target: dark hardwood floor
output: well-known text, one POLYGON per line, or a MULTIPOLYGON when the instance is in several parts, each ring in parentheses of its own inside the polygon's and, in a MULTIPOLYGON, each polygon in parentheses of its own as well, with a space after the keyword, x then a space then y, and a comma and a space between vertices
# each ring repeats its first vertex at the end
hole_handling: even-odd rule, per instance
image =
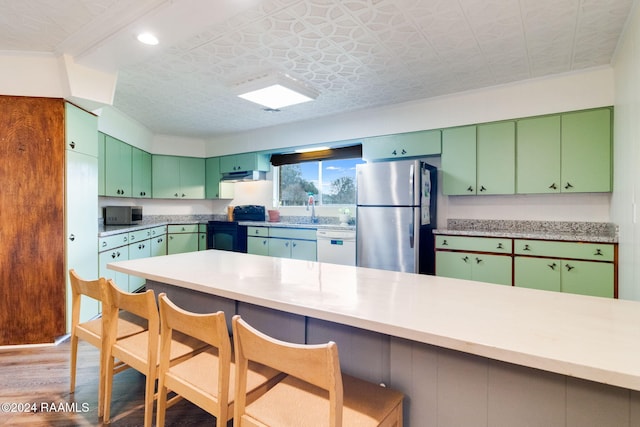
MULTIPOLYGON (((77 381, 75 394, 69 393, 70 343, 66 341, 56 346, 19 350, 0 350, 0 426, 100 426, 105 425, 98 418, 97 410, 99 350, 81 340, 79 346, 77 381)), ((144 376, 133 369, 129 369, 117 374, 114 378, 110 425, 115 427, 124 426, 142 426, 143 420, 144 376)), ((167 410, 166 426, 187 426, 216 425, 214 417, 187 401, 183 400, 167 410)), ((154 426, 155 416, 157 404, 154 408, 154 426)))

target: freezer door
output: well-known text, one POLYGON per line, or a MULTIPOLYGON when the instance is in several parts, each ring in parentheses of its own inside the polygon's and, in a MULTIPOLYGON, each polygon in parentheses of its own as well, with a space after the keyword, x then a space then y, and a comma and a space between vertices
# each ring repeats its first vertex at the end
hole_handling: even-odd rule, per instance
POLYGON ((401 161, 372 163, 356 165, 357 187, 357 205, 374 206, 416 206, 420 204, 420 196, 421 192, 420 183, 421 172, 420 167, 420 161, 412 160, 401 161))
POLYGON ((404 207, 359 207, 357 209, 357 244, 356 248, 357 260, 357 266, 404 272, 418 272, 420 208, 404 207))

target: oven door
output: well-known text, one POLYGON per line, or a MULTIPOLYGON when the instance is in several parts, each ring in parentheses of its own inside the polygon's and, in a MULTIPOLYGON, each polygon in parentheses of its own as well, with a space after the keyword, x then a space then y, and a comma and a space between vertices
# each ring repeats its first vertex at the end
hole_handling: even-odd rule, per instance
POLYGON ((247 230, 246 226, 240 226, 237 222, 217 221, 209 221, 207 228, 207 249, 214 249, 223 250, 247 253, 247 230))

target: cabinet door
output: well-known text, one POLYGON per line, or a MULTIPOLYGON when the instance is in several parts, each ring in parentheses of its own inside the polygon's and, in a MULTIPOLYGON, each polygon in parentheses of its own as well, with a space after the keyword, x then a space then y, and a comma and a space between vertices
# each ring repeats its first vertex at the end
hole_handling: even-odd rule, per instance
POLYGON ((163 235, 158 235, 150 239, 151 249, 151 256, 161 256, 167 254, 167 243, 166 234, 161 234, 163 235))
POLYGON ((611 112, 610 108, 562 114, 561 142, 561 169, 562 187, 561 192, 608 192, 612 190, 612 175, 611 112))
POLYGON ((477 194, 515 194, 515 122, 500 122, 477 126, 477 194))
POLYGON ((138 198, 150 198, 152 190, 151 187, 151 154, 132 146, 132 196, 138 198))
POLYGON ((86 154, 94 157, 98 157, 97 137, 98 139, 97 124, 98 121, 96 116, 81 109, 69 103, 65 103, 65 125, 66 149, 86 154))
MULTIPOLYGON (((129 260, 137 259, 146 258, 151 256, 151 243, 149 239, 146 239, 129 245, 129 260)), ((133 292, 145 285, 145 279, 141 277, 129 275, 128 284, 128 291, 133 292)))
POLYGON ((291 240, 291 258, 296 259, 312 261, 317 261, 317 245, 315 241, 303 240, 291 240))
POLYGON ((168 235, 167 252, 169 255, 173 254, 190 252, 194 252, 198 251, 199 242, 198 239, 198 233, 174 233, 168 235))
POLYGON ((429 131, 425 131, 391 135, 369 138, 366 139, 363 145, 363 158, 367 160, 394 159, 408 157, 412 157, 441 154, 441 134, 440 130, 433 130, 429 131))
POLYGON ((187 199, 205 199, 205 160, 202 158, 182 157, 179 158, 180 170, 180 197, 187 199))
POLYGON ((476 194, 476 126, 461 127, 442 130, 442 158, 443 194, 448 195, 459 195, 476 194))
POLYGON ((561 270, 562 264, 560 260, 545 258, 521 257, 515 257, 514 262, 514 285, 520 287, 553 291, 561 291, 561 270))
POLYGON ((220 157, 215 157, 213 158, 207 158, 205 161, 205 195, 207 199, 216 199, 220 198, 220 180, 221 176, 220 167, 220 157))
MULTIPOLYGON (((98 215, 97 186, 98 158, 74 151, 66 150, 66 213, 65 217, 67 234, 67 268, 75 270, 81 277, 92 280, 98 277, 98 258, 96 250, 97 244, 98 225, 97 221, 98 215)), ((98 301, 83 296, 81 306, 80 321, 84 322, 96 316, 100 309, 98 301)), ((70 311, 71 299, 70 285, 68 282, 67 293, 67 306, 70 311)), ((67 328, 71 327, 69 314, 67 328)))
POLYGON ((207 237, 206 233, 200 232, 198 234, 199 243, 198 244, 198 251, 207 250, 207 237))
POLYGON ((250 254, 262 255, 267 256, 269 255, 269 240, 271 239, 261 237, 257 237, 249 236, 247 242, 247 252, 250 254))
POLYGON ((177 198, 180 194, 180 166, 178 157, 160 155, 152 155, 152 192, 154 198, 177 198))
POLYGON ((477 281, 511 286, 512 282, 512 256, 480 254, 471 254, 472 274, 471 279, 477 281))
POLYGON ((291 241, 287 239, 282 239, 274 238, 276 239, 271 238, 273 239, 269 239, 268 248, 268 255, 273 257, 290 258, 291 256, 291 241))
POLYGON ((517 180, 517 193, 521 194, 544 193, 560 193, 560 140, 561 136, 560 125, 560 115, 540 117, 519 120, 517 124, 517 160, 516 164, 517 180))
POLYGON ((471 270, 472 266, 472 254, 460 252, 456 252, 436 251, 436 272, 437 276, 449 277, 454 278, 470 280, 472 276, 471 270))
POLYGON ((614 295, 614 263, 609 263, 582 261, 571 261, 567 260, 562 262, 562 291, 571 293, 612 298, 614 295))
POLYGON ((107 264, 110 263, 120 261, 125 261, 129 259, 128 246, 123 246, 99 253, 99 276, 113 279, 117 286, 124 291, 128 291, 128 275, 124 273, 114 271, 107 268, 107 264))
POLYGON ((106 135, 105 142, 105 195, 109 196, 124 197, 132 197, 132 147, 128 144, 106 135))
POLYGON ((231 155, 227 156, 222 156, 219 161, 220 163, 220 172, 222 173, 226 173, 235 172, 239 170, 237 167, 236 159, 237 155, 231 155))
POLYGON ((243 171, 258 170, 257 161, 257 155, 254 153, 245 153, 243 154, 239 154, 234 156, 235 160, 235 164, 236 170, 243 171))

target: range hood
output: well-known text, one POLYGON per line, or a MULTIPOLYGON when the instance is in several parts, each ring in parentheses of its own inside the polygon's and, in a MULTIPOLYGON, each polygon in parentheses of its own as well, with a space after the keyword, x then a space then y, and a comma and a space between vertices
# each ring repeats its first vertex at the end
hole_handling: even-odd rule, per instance
POLYGON ((238 171, 236 172, 230 172, 222 174, 221 181, 228 182, 234 182, 257 181, 262 181, 266 180, 266 172, 262 171, 238 171))

